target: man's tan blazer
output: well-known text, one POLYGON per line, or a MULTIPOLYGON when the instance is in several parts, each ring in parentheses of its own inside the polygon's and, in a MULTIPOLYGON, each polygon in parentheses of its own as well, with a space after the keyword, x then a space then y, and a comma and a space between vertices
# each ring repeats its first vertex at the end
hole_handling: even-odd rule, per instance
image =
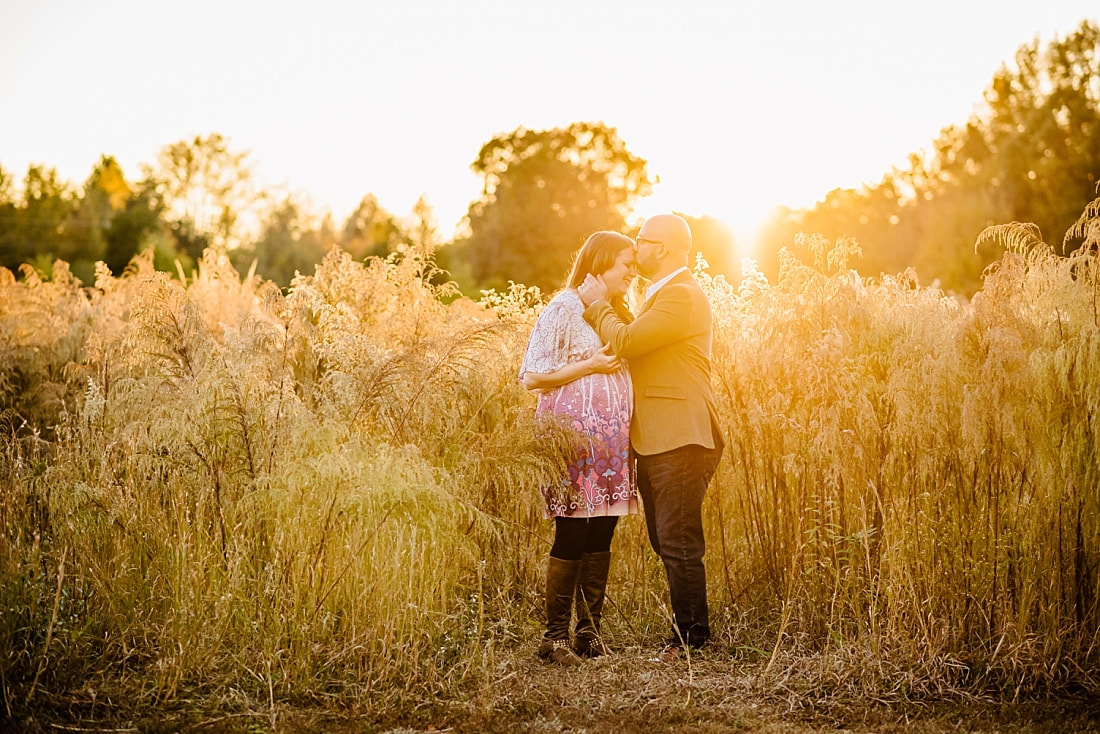
POLYGON ((635 401, 630 433, 631 445, 637 454, 651 455, 694 444, 713 449, 722 445, 710 381, 710 361, 712 334, 712 316, 709 301, 689 271, 684 271, 675 276, 646 301, 635 320, 629 324, 624 323, 605 300, 596 301, 585 310, 584 317, 616 355, 626 360, 633 384, 635 401))

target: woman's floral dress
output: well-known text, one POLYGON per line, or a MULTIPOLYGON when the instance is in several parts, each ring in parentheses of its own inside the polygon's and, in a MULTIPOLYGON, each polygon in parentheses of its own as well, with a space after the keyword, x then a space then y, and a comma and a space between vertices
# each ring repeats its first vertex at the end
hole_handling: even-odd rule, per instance
MULTIPOLYGON (((611 374, 592 374, 539 394, 537 414, 552 414, 566 419, 574 429, 587 434, 589 439, 569 465, 567 474, 558 485, 541 487, 546 504, 546 517, 574 517, 621 516, 638 512, 638 501, 630 458, 629 431, 632 408, 632 385, 626 368, 611 374)), ((566 289, 557 294, 542 311, 532 332, 520 371, 520 379, 527 372, 546 374, 559 370, 567 364, 586 359, 603 346, 599 337, 583 317, 584 307, 575 289, 566 289)))

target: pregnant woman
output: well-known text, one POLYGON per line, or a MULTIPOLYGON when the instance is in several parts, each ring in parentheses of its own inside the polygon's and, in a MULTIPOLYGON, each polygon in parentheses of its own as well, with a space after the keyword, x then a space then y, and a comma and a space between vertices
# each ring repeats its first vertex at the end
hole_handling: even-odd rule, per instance
POLYGON ((614 532, 619 517, 639 511, 630 453, 629 434, 632 405, 632 386, 626 367, 609 351, 583 317, 584 307, 576 291, 587 275, 601 276, 608 289, 608 301, 625 322, 633 320, 625 299, 634 278, 634 251, 631 239, 614 232, 597 232, 588 238, 575 257, 565 288, 555 295, 541 313, 531 335, 519 375, 524 387, 539 393, 536 412, 547 419, 563 421, 579 433, 577 451, 570 456, 568 475, 541 490, 546 503, 546 517, 555 519, 555 532, 546 573, 546 631, 537 652, 541 658, 562 665, 578 665, 583 657, 595 657, 608 652, 599 635, 614 532), (570 643, 570 621, 574 604, 578 613, 574 640, 570 643))

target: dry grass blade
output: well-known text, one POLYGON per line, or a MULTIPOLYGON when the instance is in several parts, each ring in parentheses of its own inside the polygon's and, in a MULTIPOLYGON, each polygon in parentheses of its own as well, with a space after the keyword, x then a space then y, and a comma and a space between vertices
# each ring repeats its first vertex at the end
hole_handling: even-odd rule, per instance
MULTIPOLYGON (((549 526, 543 521, 538 487, 560 475, 574 435, 535 423, 533 398, 515 379, 540 295, 519 285, 476 304, 432 283, 430 266, 416 253, 360 263, 337 251, 282 297, 211 252, 188 282, 168 280, 143 259, 119 278, 99 271, 95 291, 83 291, 57 266, 54 280, 0 274, 0 401, 4 432, 0 471, 0 682, 8 715, 36 715, 60 702, 119 721, 129 711, 194 709, 180 726, 284 726, 297 707, 356 711, 395 726, 481 728, 536 721, 561 728, 742 727, 777 719, 738 718, 744 704, 846 726, 845 707, 916 707, 944 699, 964 705, 1100 691, 1100 496, 1100 263, 1095 246, 1059 258, 1032 227, 1016 223, 985 229, 978 243, 1007 248, 970 302, 921 286, 914 272, 868 280, 847 269, 856 243, 803 237, 811 263, 786 252, 778 283, 751 275, 738 289, 697 269, 714 311, 713 379, 727 448, 705 505, 714 646, 678 668, 656 670, 641 663, 667 633, 666 582, 640 516, 624 518, 617 530, 604 633, 623 654, 567 676, 534 663, 549 526), (598 692, 582 707, 566 699, 581 689, 598 692)), ((1092 238, 1098 203, 1083 213, 1080 233, 1092 238)))

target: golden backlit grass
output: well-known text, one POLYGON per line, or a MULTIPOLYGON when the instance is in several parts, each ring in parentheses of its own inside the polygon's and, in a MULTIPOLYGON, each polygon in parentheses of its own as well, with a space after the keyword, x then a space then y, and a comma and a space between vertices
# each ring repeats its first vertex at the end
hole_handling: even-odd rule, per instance
MULTIPOLYGON (((457 698, 507 676, 512 659, 532 654, 541 623, 541 573, 549 545, 536 487, 559 469, 569 436, 536 431, 532 398, 514 379, 539 300, 522 286, 474 304, 441 285, 415 253, 359 264, 338 251, 284 294, 209 251, 191 278, 156 273, 144 257, 118 278, 101 268, 94 288, 82 288, 59 262, 49 280, 0 272, 0 383, 5 441, 0 461, 0 682, 8 715, 64 702, 137 709, 238 701, 415 711, 427 697, 457 698)), ((1094 235, 1073 257, 1060 257, 1017 225, 987 232, 1009 248, 970 303, 920 284, 916 273, 862 280, 846 267, 855 244, 806 238, 773 285, 749 272, 737 288, 699 272, 715 310, 714 383, 728 447, 706 504, 710 592, 717 638, 705 665, 751 666, 754 687, 779 697, 792 690, 819 699, 909 701, 954 695, 1024 698, 1071 690, 1100 691, 1100 492, 1097 487, 1100 395, 1100 272, 1094 235)), ((612 644, 642 651, 668 626, 663 572, 646 545, 643 523, 635 516, 620 524, 606 622, 612 644)), ((1083 234, 1098 214, 1092 206, 1081 219, 1083 234)))

